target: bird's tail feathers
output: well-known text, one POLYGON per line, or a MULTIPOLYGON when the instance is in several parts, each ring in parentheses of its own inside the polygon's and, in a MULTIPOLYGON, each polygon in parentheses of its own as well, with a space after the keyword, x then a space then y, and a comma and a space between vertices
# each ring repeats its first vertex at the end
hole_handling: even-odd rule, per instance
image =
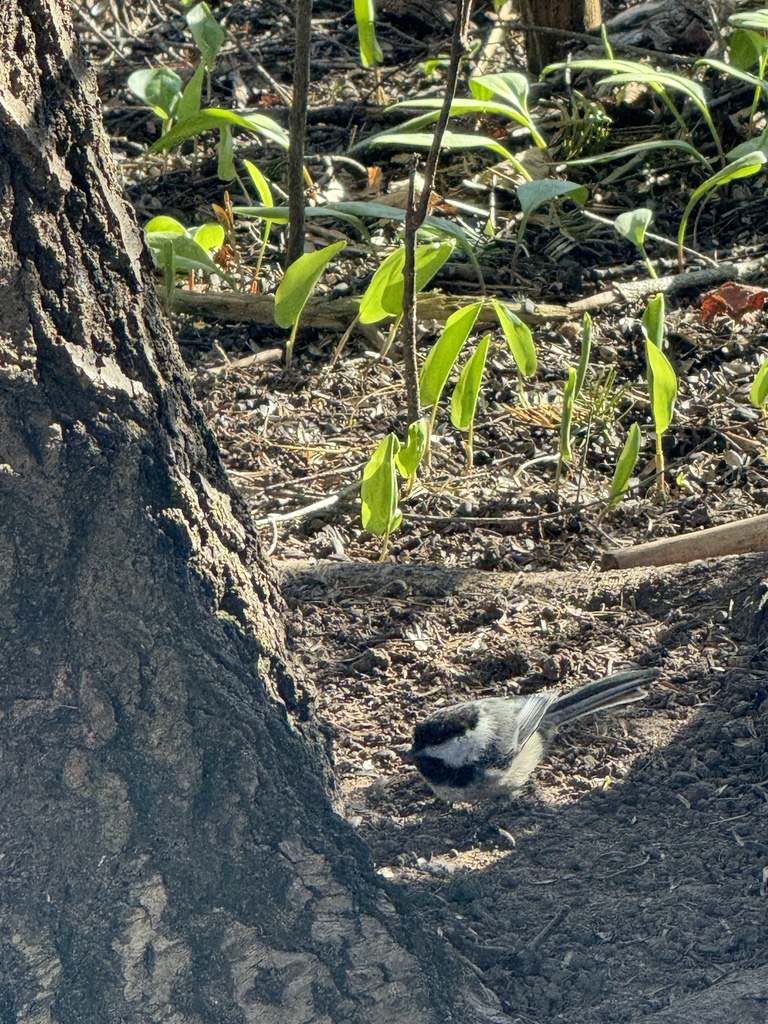
POLYGON ((613 674, 562 695, 555 700, 544 716, 546 724, 557 727, 592 713, 644 699, 648 693, 647 688, 660 673, 654 669, 630 669, 613 674))

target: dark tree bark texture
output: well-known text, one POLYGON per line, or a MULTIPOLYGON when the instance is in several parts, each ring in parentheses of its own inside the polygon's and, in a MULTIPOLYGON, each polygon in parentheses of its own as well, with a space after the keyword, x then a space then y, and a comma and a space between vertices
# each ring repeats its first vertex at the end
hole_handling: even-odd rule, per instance
POLYGON ((331 805, 327 762, 311 714, 311 695, 294 679, 283 655, 284 606, 221 467, 212 437, 191 401, 183 366, 154 295, 143 247, 106 148, 91 76, 81 62, 64 0, 22 0, 4 5, 0 32, 0 823, 0 1020, 41 1024, 256 1022, 409 1022, 462 1020, 500 1020, 479 984, 465 1003, 466 981, 405 921, 370 869, 366 851, 331 805))
POLYGON ((523 0, 522 11, 526 23, 544 29, 550 29, 556 31, 530 31, 525 34, 525 46, 529 69, 534 74, 538 75, 548 64, 562 59, 569 32, 583 32, 599 27, 601 23, 601 9, 600 0, 523 0))

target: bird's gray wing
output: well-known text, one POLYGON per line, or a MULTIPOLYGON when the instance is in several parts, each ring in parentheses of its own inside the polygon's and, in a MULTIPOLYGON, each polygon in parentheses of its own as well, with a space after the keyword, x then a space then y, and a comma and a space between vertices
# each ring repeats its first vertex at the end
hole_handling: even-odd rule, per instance
POLYGON ((545 693, 538 693, 527 696, 499 700, 507 706, 501 718, 502 724, 499 733, 499 746, 505 749, 507 755, 517 753, 539 728, 546 713, 558 695, 557 691, 545 693))

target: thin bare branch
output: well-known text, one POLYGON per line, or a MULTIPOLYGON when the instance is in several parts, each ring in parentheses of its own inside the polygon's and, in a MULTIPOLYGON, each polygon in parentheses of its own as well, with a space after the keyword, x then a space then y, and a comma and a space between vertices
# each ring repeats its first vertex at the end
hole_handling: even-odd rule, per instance
POLYGON ((417 319, 415 284, 415 254, 417 234, 427 215, 434 185, 441 147, 455 93, 461 61, 467 49, 468 33, 473 0, 457 0, 456 17, 443 103, 435 128, 432 143, 425 167, 423 187, 417 201, 414 194, 414 171, 411 176, 411 194, 406 216, 404 237, 405 253, 402 340, 409 423, 419 419, 420 407, 418 388, 417 319))

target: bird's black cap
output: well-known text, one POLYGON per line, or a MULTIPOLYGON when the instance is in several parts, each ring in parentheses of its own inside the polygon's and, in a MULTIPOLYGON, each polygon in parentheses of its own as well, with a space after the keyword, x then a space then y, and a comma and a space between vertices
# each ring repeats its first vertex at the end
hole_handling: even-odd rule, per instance
POLYGON ((479 718, 479 711, 476 705, 469 703, 437 712, 416 726, 414 733, 412 753, 415 754, 431 746, 437 746, 456 737, 463 736, 477 725, 479 718))

